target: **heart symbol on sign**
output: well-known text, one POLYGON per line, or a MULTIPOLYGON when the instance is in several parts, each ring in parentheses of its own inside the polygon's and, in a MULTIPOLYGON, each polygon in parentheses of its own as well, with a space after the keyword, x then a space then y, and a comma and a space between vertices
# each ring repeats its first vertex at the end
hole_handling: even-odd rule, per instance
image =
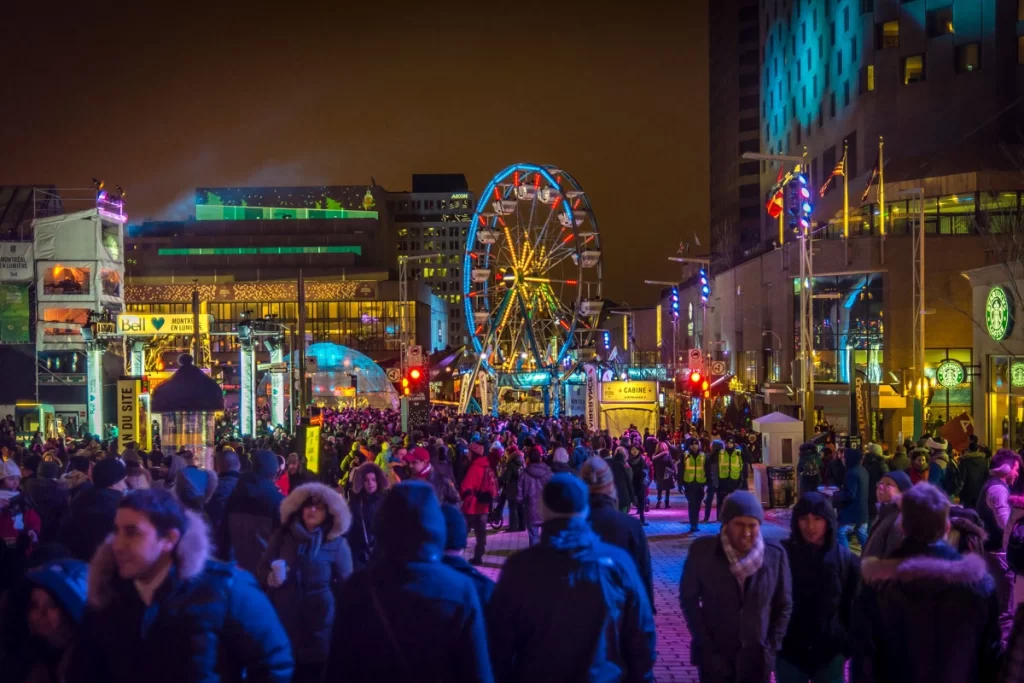
POLYGON ((161 329, 165 322, 165 320, 162 316, 158 318, 152 318, 151 323, 154 329, 158 331, 161 329))

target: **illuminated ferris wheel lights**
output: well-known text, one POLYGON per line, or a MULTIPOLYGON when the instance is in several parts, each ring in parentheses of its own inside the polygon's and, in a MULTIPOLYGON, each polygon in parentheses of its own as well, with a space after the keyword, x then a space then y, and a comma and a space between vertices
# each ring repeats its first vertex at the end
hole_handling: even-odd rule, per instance
POLYGON ((504 200, 500 199, 492 202, 493 211, 500 216, 505 216, 512 215, 515 213, 517 205, 517 201, 513 199, 511 200, 504 200))

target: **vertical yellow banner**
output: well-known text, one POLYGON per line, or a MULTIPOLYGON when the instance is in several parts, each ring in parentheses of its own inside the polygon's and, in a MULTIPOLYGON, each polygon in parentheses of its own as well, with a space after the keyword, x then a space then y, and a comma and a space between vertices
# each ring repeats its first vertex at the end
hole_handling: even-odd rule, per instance
POLYGON ((321 427, 318 425, 309 425, 305 427, 305 450, 306 466, 309 472, 319 473, 320 438, 321 427))
POLYGON ((117 424, 119 435, 119 451, 123 453, 129 442, 138 442, 140 437, 139 410, 139 399, 142 382, 138 379, 119 379, 117 385, 117 424))

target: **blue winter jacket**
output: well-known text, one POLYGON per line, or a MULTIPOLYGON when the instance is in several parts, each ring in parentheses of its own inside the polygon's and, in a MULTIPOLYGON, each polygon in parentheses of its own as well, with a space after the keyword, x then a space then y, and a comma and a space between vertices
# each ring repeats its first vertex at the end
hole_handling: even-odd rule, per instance
POLYGON ((838 522, 839 526, 866 524, 869 520, 868 494, 869 482, 869 475, 867 471, 862 465, 863 453, 859 450, 847 448, 845 456, 846 472, 843 487, 834 495, 833 502, 839 510, 838 515, 838 522))

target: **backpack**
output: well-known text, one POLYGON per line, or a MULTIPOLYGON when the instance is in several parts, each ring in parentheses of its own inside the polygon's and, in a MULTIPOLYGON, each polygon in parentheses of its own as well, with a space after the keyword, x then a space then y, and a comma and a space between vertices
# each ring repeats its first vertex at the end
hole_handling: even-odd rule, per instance
POLYGON ((493 468, 489 466, 485 468, 480 486, 475 493, 477 502, 483 504, 490 504, 498 497, 498 482, 493 468))
POLYGON ((959 466, 951 459, 946 468, 943 483, 943 487, 945 491, 951 498, 959 495, 964 485, 963 475, 959 466))
POLYGON ((1010 569, 1019 575, 1024 574, 1024 518, 1018 520, 1011 531, 1008 541, 1006 552, 1006 557, 1007 563, 1010 569))

